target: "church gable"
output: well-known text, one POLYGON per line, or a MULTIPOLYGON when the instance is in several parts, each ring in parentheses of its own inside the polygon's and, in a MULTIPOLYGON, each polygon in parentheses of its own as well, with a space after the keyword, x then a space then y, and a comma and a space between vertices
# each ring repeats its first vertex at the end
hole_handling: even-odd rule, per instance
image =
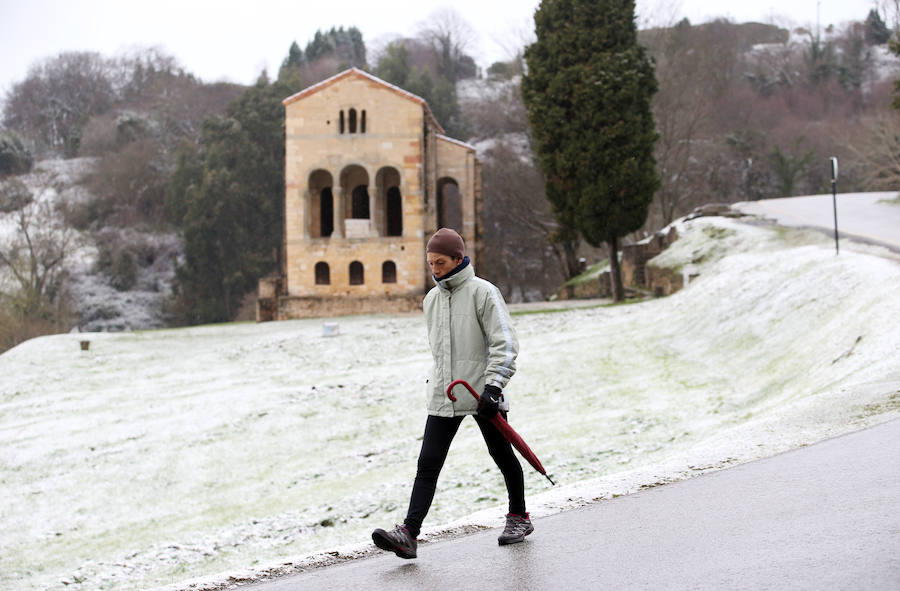
POLYGON ((323 133, 329 131, 339 134, 376 133, 397 134, 399 127, 413 127, 417 133, 421 130, 423 116, 437 133, 443 133, 443 129, 434 117, 426 101, 420 97, 356 68, 351 68, 291 96, 283 100, 289 120, 293 116, 298 118, 304 133, 323 133), (317 113, 328 112, 329 116, 322 121, 303 116, 308 111, 317 113), (390 116, 377 118, 377 122, 373 120, 373 113, 375 109, 390 116), (326 105, 334 107, 329 112, 326 105))

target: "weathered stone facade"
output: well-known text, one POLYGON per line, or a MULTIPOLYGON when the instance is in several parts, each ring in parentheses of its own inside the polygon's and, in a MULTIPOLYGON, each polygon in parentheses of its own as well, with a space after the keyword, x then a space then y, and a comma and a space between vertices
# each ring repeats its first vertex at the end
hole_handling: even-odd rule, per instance
POLYGON ((440 227, 454 227, 464 238, 473 262, 480 253, 481 165, 472 146, 446 136, 424 100, 354 67, 284 100, 286 115, 286 164, 284 257, 282 276, 261 280, 257 320, 410 310, 418 308, 430 282, 424 251, 427 238, 440 227))

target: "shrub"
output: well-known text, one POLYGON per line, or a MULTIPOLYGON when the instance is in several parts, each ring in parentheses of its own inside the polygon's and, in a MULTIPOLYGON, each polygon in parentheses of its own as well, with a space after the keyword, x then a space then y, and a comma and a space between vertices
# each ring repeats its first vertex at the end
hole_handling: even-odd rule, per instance
POLYGON ((34 200, 31 192, 21 180, 15 178, 11 178, 0 185, 0 213, 8 213, 20 210, 34 200))
POLYGON ((12 131, 4 131, 0 133, 0 176, 19 174, 23 174, 29 172, 33 166, 34 160, 32 153, 27 149, 19 135, 12 131))

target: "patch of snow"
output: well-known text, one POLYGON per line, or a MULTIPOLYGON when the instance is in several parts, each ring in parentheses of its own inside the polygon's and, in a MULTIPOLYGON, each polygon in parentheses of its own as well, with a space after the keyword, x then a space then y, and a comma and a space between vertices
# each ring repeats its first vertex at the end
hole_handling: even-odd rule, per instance
POLYGON ((868 48, 871 53, 873 78, 875 82, 884 80, 895 79, 900 71, 900 57, 891 52, 887 44, 872 46, 868 48))
POLYGON ((108 278, 93 271, 98 254, 95 246, 82 249, 79 264, 74 266, 69 288, 73 300, 77 305, 81 320, 76 330, 89 332, 100 331, 115 331, 163 328, 169 324, 165 309, 172 296, 175 278, 176 264, 184 252, 180 237, 172 233, 145 233, 130 229, 115 230, 123 244, 140 245, 153 256, 152 262, 144 261, 138 267, 135 286, 127 290, 118 290, 111 285, 108 278))
POLYGON ((456 86, 458 100, 461 102, 472 101, 499 100, 511 91, 517 89, 521 82, 521 76, 514 76, 508 80, 488 78, 470 78, 459 81, 456 86))
POLYGON ((493 157, 492 152, 498 145, 503 144, 511 148, 521 161, 526 164, 531 164, 534 159, 534 154, 531 147, 530 139, 526 133, 522 132, 516 132, 512 133, 506 133, 493 137, 484 139, 473 143, 478 158, 484 161, 490 161, 493 157))

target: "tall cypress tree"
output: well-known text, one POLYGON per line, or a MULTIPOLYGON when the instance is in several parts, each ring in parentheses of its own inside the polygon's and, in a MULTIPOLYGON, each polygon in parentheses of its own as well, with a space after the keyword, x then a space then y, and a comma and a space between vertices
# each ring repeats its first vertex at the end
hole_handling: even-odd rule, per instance
POLYGON ((537 41, 524 51, 528 71, 522 82, 522 92, 531 125, 539 161, 546 179, 546 192, 559 222, 565 229, 576 231, 592 246, 607 244, 610 255, 614 300, 624 299, 618 256, 620 238, 640 228, 646 220, 650 203, 659 183, 653 156, 653 145, 657 136, 651 110, 651 98, 657 89, 653 65, 644 48, 638 44, 633 0, 543 0, 534 15, 537 41))

